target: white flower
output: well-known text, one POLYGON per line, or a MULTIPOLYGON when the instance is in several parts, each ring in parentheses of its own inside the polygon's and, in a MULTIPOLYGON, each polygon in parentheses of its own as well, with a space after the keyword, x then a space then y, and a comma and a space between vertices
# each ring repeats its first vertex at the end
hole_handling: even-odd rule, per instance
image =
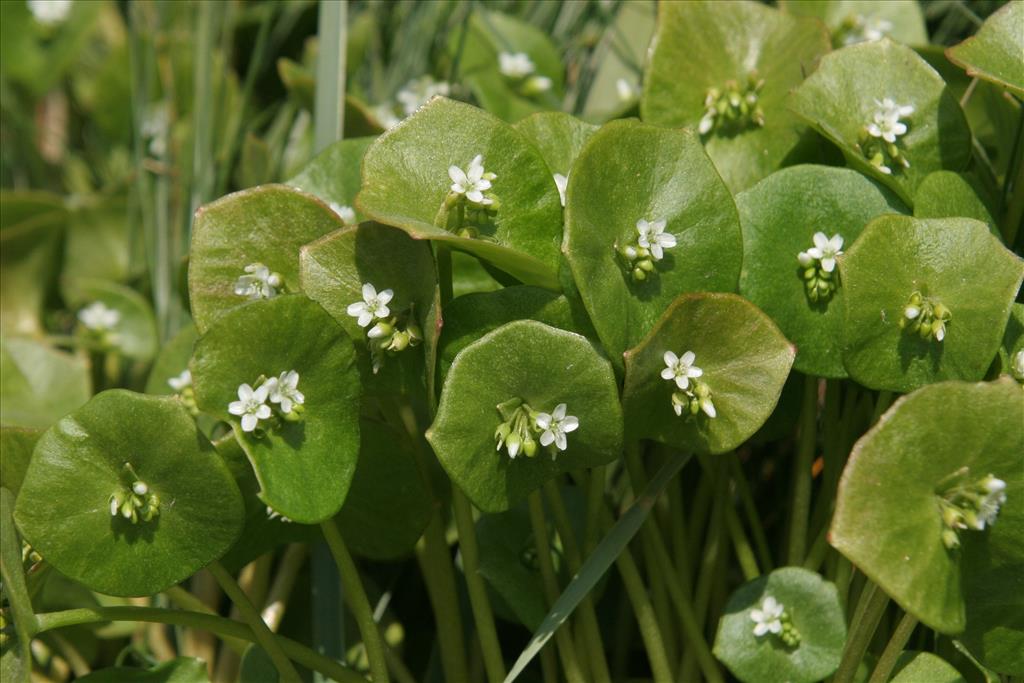
POLYGON ((897 138, 907 132, 907 126, 900 121, 901 117, 910 116, 915 110, 913 106, 907 105, 898 105, 890 98, 885 98, 880 101, 876 99, 875 103, 878 108, 872 115, 872 122, 867 125, 867 131, 872 137, 880 138, 890 143, 895 143, 897 138))
POLYGON ((824 232, 816 232, 813 236, 813 241, 815 246, 807 250, 806 254, 811 257, 820 261, 822 268, 825 272, 833 272, 836 264, 835 258, 843 253, 842 248, 844 240, 841 235, 836 234, 829 238, 824 232))
POLYGON ((677 243, 675 235, 663 232, 666 226, 666 220, 662 219, 649 222, 643 218, 636 222, 636 228, 639 234, 637 244, 641 247, 649 250, 655 261, 661 260, 664 255, 663 249, 675 247, 677 243))
POLYGON ((291 413, 294 406, 304 404, 304 394, 297 389, 299 374, 293 370, 281 373, 279 377, 269 379, 266 385, 269 391, 269 400, 273 403, 279 403, 281 412, 285 414, 291 413))
POLYGON ((387 304, 394 298, 392 289, 386 289, 378 293, 373 285, 365 282, 362 286, 363 301, 350 304, 347 308, 347 314, 356 318, 359 326, 366 327, 375 319, 384 319, 390 315, 390 310, 387 304))
POLYGON ((699 135, 704 135, 711 131, 714 125, 715 119, 717 112, 714 108, 708 108, 699 123, 698 129, 699 135))
POLYGON ((121 315, 118 310, 109 308, 101 301, 95 301, 78 312, 78 319, 85 327, 92 331, 101 332, 113 329, 120 321, 121 315))
POLYGON ((522 78, 534 73, 536 67, 528 55, 521 52, 515 53, 501 52, 499 55, 499 69, 502 74, 510 78, 522 78))
POLYGON ((250 299, 273 298, 277 293, 277 289, 282 284, 280 275, 272 272, 263 264, 258 262, 247 265, 244 270, 247 274, 239 277, 234 286, 234 293, 239 296, 244 296, 250 299))
POLYGON ((334 202, 329 202, 329 206, 341 219, 344 224, 349 225, 354 225, 357 221, 355 212, 352 207, 345 205, 340 205, 334 202))
POLYGON ((387 104, 383 104, 375 107, 371 111, 376 118, 378 123, 388 131, 399 124, 401 120, 394 112, 391 105, 387 104))
POLYGON ((50 26, 64 22, 69 15, 72 7, 72 0, 28 0, 27 4, 29 9, 36 21, 43 25, 50 26))
POLYGON ((937 323, 937 327, 933 327, 933 333, 935 340, 940 342, 944 340, 945 334, 945 322, 940 320, 937 323))
POLYGON ((666 367, 661 372, 661 377, 667 380, 674 381, 680 389, 688 389, 690 378, 696 378, 703 375, 702 369, 693 365, 696 355, 691 351, 687 351, 679 358, 671 351, 666 351, 663 357, 666 367))
POLYGON ((167 381, 168 385, 177 392, 181 392, 184 389, 192 386, 192 377, 189 369, 184 369, 178 376, 170 378, 167 381))
POLYGON ((148 486, 145 482, 141 481, 135 481, 132 485, 132 489, 134 493, 140 496, 146 495, 149 491, 148 486))
POLYGON ((448 83, 443 81, 437 82, 430 75, 425 75, 419 78, 411 80, 397 93, 396 98, 401 105, 405 116, 411 115, 421 106, 437 95, 447 96, 450 92, 450 87, 448 83))
POLYGON ((1007 485, 1004 481, 990 474, 980 483, 985 492, 984 498, 980 502, 976 529, 983 530, 987 524, 992 525, 998 516, 1001 505, 1005 503, 1006 499, 1005 489, 1007 485))
POLYGON ((625 78, 619 78, 616 82, 616 90, 619 100, 624 103, 631 102, 637 98, 637 86, 625 78))
POLYGON ((760 637, 768 633, 779 634, 782 630, 782 624, 781 620, 784 610, 784 606, 776 601, 773 597, 768 596, 763 599, 760 608, 751 609, 750 616, 751 620, 755 622, 753 632, 755 636, 760 637))
POLYGON ((551 414, 545 413, 537 414, 534 421, 537 428, 543 430, 539 439, 541 445, 547 447, 553 442, 559 450, 564 451, 567 447, 566 434, 576 430, 579 426, 579 420, 574 416, 566 415, 567 407, 565 403, 559 403, 551 414))
POLYGON ((553 177, 559 193, 560 201, 563 208, 566 204, 566 191, 568 180, 568 174, 564 175, 556 173, 553 177))
POLYGON ((269 419, 272 413, 270 407, 266 405, 269 391, 269 384, 263 384, 254 390, 249 384, 243 383, 238 388, 237 393, 239 400, 229 404, 228 409, 232 415, 241 416, 241 425, 244 432, 251 432, 255 430, 259 420, 269 419))
POLYGON ((872 16, 866 18, 861 15, 857 15, 852 20, 852 28, 843 38, 843 45, 850 45, 862 42, 868 42, 881 40, 892 31, 893 26, 892 22, 882 18, 872 16))
POLYGON ((908 304, 904 309, 904 317, 909 320, 913 320, 917 318, 920 314, 921 310, 919 306, 912 304, 908 304))
POLYGON ((553 82, 549 77, 541 75, 534 75, 526 82, 524 90, 525 94, 532 95, 547 91, 551 89, 553 82))
POLYGON ((484 196, 483 192, 491 188, 491 180, 496 179, 496 174, 485 172, 482 161, 482 155, 477 154, 469 164, 468 171, 464 171, 460 168, 453 165, 448 169, 449 176, 452 181, 451 190, 458 194, 464 194, 469 201, 483 205, 489 205, 493 203, 492 199, 484 196))
POLYGON ((1014 375, 1020 379, 1024 379, 1024 349, 1021 349, 1014 354, 1012 364, 1012 368, 1014 375))

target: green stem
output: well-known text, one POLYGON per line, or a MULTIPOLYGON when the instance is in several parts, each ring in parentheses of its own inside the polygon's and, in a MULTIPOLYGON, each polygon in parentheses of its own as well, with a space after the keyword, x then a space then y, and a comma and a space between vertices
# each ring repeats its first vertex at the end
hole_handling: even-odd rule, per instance
POLYGON ((506 671, 486 585, 479 571, 479 554, 471 505, 459 486, 452 484, 452 500, 462 556, 464 573, 467 585, 471 607, 473 612, 487 676, 491 683, 499 683, 505 679, 506 671))
MULTIPOLYGON (((222 637, 258 642, 252 629, 243 623, 215 615, 173 609, 129 606, 117 606, 105 607, 98 606, 37 614, 40 632, 78 625, 125 621, 168 624, 207 631, 222 637)), ((332 678, 340 683, 366 683, 365 678, 359 674, 293 640, 272 634, 279 642, 286 655, 298 663, 332 678)))
POLYGON ((766 571, 771 571, 773 564, 766 537, 754 499, 738 456, 731 456, 728 461, 732 479, 742 503, 747 522, 753 536, 754 544, 760 566, 766 571))
POLYGON ((868 582, 861 594, 839 667, 832 683, 852 683, 858 667, 865 654, 879 622, 889 602, 889 597, 874 582, 868 582))
POLYGON ((791 510, 788 549, 788 564, 794 566, 802 564, 805 555, 811 496, 811 468, 815 449, 816 433, 818 386, 817 378, 807 376, 805 380, 797 457, 794 464, 792 492, 793 504, 791 510))
POLYGON ((615 561, 617 566, 635 615, 646 650, 655 683, 667 683, 673 680, 671 668, 651 602, 631 553, 627 546, 615 561))
POLYGON ((725 510, 727 527, 745 580, 750 581, 761 575, 752 549, 735 509, 732 505, 728 505, 725 510))
POLYGON ((321 530, 333 556, 339 572, 342 584, 344 597, 359 627, 369 664, 372 680, 376 683, 387 683, 389 678, 384 651, 384 644, 356 566, 333 519, 321 523, 321 530))
POLYGON ((445 681, 465 681, 469 679, 465 656, 466 650, 454 572, 444 530, 444 524, 439 508, 435 508, 423 537, 417 547, 417 555, 434 615, 445 681))
MULTIPOLYGON (((554 604, 560 593, 552 561, 542 500, 539 492, 535 491, 529 495, 529 511, 537 553, 537 559, 541 574, 548 609, 554 604)), ((565 622, 556 630, 555 637, 558 650, 567 680, 571 683, 583 683, 584 679, 576 653, 569 624, 565 622)))
MULTIPOLYGON (((182 609, 217 616, 215 611, 209 607, 199 598, 180 586, 173 586, 163 591, 170 602, 182 609)), ((225 645, 238 655, 242 656, 249 643, 244 639, 227 636, 220 636, 225 645)))
POLYGON ((335 141, 342 139, 343 128, 345 84, 346 70, 345 66, 347 29, 346 25, 347 2, 340 0, 322 0, 319 4, 318 31, 319 54, 317 58, 314 123, 314 151, 320 152, 335 141))
POLYGON ((893 397, 892 392, 883 390, 879 392, 871 420, 871 425, 877 423, 883 413, 886 411, 893 401, 893 397))
POLYGON ((877 663, 868 683, 884 683, 888 681, 894 667, 906 644, 918 623, 917 619, 909 613, 904 614, 890 638, 877 663))
POLYGON ((257 642, 269 656, 283 681, 301 681, 300 677, 275 636, 263 621, 258 611, 233 577, 219 562, 215 561, 209 565, 207 569, 216 580, 238 610, 242 617, 252 630, 257 642))

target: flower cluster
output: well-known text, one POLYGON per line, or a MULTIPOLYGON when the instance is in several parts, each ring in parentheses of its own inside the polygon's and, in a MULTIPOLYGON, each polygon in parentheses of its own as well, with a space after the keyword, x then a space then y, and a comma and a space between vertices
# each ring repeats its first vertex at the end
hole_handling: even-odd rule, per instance
POLYGON ((500 203, 491 191, 492 181, 497 178, 496 174, 486 171, 483 165, 483 156, 478 154, 470 162, 466 170, 454 165, 449 166, 448 174, 451 181, 450 190, 445 200, 445 205, 449 212, 448 229, 464 237, 478 237, 479 228, 491 222, 496 213, 500 203))
POLYGON ((755 624, 753 630, 755 637, 760 638, 770 634, 777 636, 787 648, 793 648, 800 644, 800 637, 799 633, 792 623, 791 617, 785 609, 784 605, 771 596, 765 596, 758 608, 751 609, 750 618, 755 624))
POLYGON ((435 96, 448 96, 451 91, 451 87, 447 82, 434 80, 430 75, 425 75, 418 78, 408 81, 397 94, 395 102, 390 102, 374 107, 373 112, 378 121, 384 128, 389 129, 397 125, 404 118, 409 116, 435 96))
POLYGON ((193 386, 193 382, 190 370, 186 368, 178 375, 167 380, 167 384, 174 390, 184 405, 193 416, 199 415, 199 410, 196 401, 193 386))
POLYGON ((836 29, 833 42, 837 47, 846 46, 863 42, 871 42, 880 40, 888 35, 894 27, 891 21, 875 16, 865 16, 857 14, 847 16, 836 29))
POLYGON ((509 456, 513 459, 522 451, 527 457, 535 457, 539 445, 547 449, 553 461, 558 452, 567 450, 567 434, 579 428, 579 418, 567 414, 567 405, 563 403, 558 404, 551 413, 536 411, 520 399, 514 399, 498 406, 498 410, 504 420, 497 428, 494 435, 497 445, 496 450, 506 449, 509 456))
POLYGON ((275 297, 283 284, 283 278, 278 272, 273 272, 262 263, 257 262, 247 265, 244 269, 246 274, 239 277, 234 284, 234 293, 252 300, 275 297))
POLYGON ((655 263, 664 259, 664 250, 675 247, 677 243, 677 237, 673 234, 664 231, 668 221, 664 219, 649 221, 645 219, 639 219, 636 224, 637 237, 634 242, 621 246, 617 246, 617 250, 621 257, 625 260, 632 278, 636 281, 646 280, 650 273, 655 271, 655 263))
POLYGON ((536 66, 527 54, 522 52, 513 53, 505 52, 500 52, 498 56, 499 60, 499 71, 510 83, 519 94, 526 97, 532 97, 551 90, 552 80, 545 76, 536 74, 536 66))
POLYGON ((910 333, 918 333, 922 339, 933 339, 939 342, 943 341, 945 337, 947 324, 951 321, 952 315, 949 309, 934 299, 926 297, 919 291, 914 291, 903 310, 903 314, 899 322, 900 327, 910 333))
POLYGON ((826 301, 831 298, 837 286, 837 280, 834 274, 836 263, 836 257, 842 254, 843 237, 837 233, 830 238, 823 232, 816 232, 813 236, 814 246, 806 251, 801 251, 797 256, 800 267, 801 276, 804 282, 807 297, 813 302, 826 301))
POLYGON ((242 430, 248 433, 255 432, 261 420, 270 420, 273 415, 272 407, 266 403, 276 404, 281 418, 288 421, 298 421, 304 409, 304 394, 298 390, 299 374, 294 370, 290 370, 269 378, 261 375, 257 380, 255 389, 247 383, 241 384, 237 390, 238 400, 230 403, 228 407, 229 413, 240 417, 242 430))
POLYGON ((698 379, 703 376, 703 370, 694 365, 696 357, 692 351, 686 351, 680 357, 671 351, 666 351, 663 356, 666 367, 661 371, 661 378, 673 382, 677 388, 672 394, 671 401, 674 410, 677 416, 681 416, 685 413, 694 416, 703 411, 708 417, 713 418, 718 414, 712 401, 710 388, 705 383, 698 379))
POLYGON ((973 482, 963 482, 969 473, 966 467, 954 474, 953 478, 955 483, 940 495, 939 500, 942 518, 945 528, 942 533, 942 541, 948 549, 955 549, 960 545, 959 534, 961 530, 982 530, 996 522, 1001 506, 1006 502, 1006 482, 990 474, 973 482))
POLYGON ((423 339, 422 332, 413 319, 412 307, 399 315, 392 315, 392 311, 388 304, 392 301, 394 294, 391 289, 385 289, 379 293, 371 283, 363 283, 361 291, 363 300, 350 304, 347 308, 347 314, 355 318, 360 327, 367 328, 368 345, 375 375, 383 365, 385 355, 397 353, 409 347, 418 345, 423 339))
POLYGON ((95 301, 78 311, 77 318, 88 335, 98 341, 102 346, 107 347, 115 345, 119 339, 115 331, 121 320, 121 314, 118 310, 110 308, 101 301, 95 301))
POLYGON ((728 80, 723 88, 712 87, 706 93, 704 102, 705 112, 698 125, 698 132, 703 136, 713 131, 730 135, 755 127, 763 127, 765 123, 765 115, 759 103, 759 95, 765 83, 764 79, 759 79, 755 72, 748 75, 746 82, 742 87, 736 80, 728 80))
POLYGON ((895 170, 910 168, 910 163, 898 145, 898 139, 908 131, 908 125, 901 120, 913 114, 916 109, 910 105, 899 105, 889 97, 882 100, 875 100, 876 108, 869 121, 862 129, 859 142, 860 149, 871 165, 888 176, 895 170))
POLYGON ((108 500, 110 515, 115 518, 120 516, 136 525, 140 521, 148 522, 158 516, 160 501, 158 495, 150 489, 146 483, 138 478, 130 463, 126 462, 123 469, 125 474, 131 481, 130 485, 119 490, 112 494, 108 500))

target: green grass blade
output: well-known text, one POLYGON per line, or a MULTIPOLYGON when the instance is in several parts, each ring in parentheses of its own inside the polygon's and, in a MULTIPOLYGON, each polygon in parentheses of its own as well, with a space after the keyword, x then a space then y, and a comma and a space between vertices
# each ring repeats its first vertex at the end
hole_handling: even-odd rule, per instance
POLYGON ((342 138, 346 70, 345 65, 347 32, 346 28, 347 4, 341 0, 321 0, 318 25, 319 49, 317 64, 314 121, 314 153, 318 153, 332 143, 342 138))

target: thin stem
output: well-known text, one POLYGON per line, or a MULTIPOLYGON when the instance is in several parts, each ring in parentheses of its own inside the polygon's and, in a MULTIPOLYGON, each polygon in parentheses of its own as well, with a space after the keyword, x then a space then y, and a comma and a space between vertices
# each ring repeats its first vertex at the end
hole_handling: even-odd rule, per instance
POLYGON ((858 667, 869 645, 878 624, 889 602, 889 597, 874 582, 868 582, 859 600, 854 619, 839 666, 832 683, 852 683, 858 667))
POLYGON ((870 424, 873 425, 878 422, 881 416, 888 408, 891 404, 893 400, 892 392, 883 390, 879 392, 874 409, 870 424))
POLYGON ((877 663, 868 683, 884 683, 888 681, 894 667, 906 644, 917 625, 918 621, 914 616, 905 612, 890 638, 877 663))
POLYGON ((299 572, 308 555, 308 545, 294 542, 287 547, 277 569, 264 606, 261 614, 263 619, 271 630, 276 632, 284 615, 287 602, 293 588, 299 572))
POLYGON ((479 571, 479 553, 471 505, 459 486, 452 484, 452 501, 462 555, 464 574, 467 584, 470 602, 477 628, 477 633, 488 678, 491 683, 499 683, 505 679, 506 671, 486 585, 479 571))
POLYGON ((728 505, 725 510, 727 527, 745 580, 749 581, 761 575, 754 554, 735 509, 732 505, 728 505))
POLYGON ((811 467, 815 448, 817 412, 818 382, 816 378, 808 376, 805 380, 802 410, 801 414, 798 453, 794 465, 792 490, 793 504, 791 511, 788 548, 788 564, 793 566, 802 564, 805 555, 810 508, 811 488, 811 467))
POLYGON ((232 602, 238 609, 240 614, 252 630, 257 642, 264 650, 270 658, 283 681, 302 681, 297 672, 282 648, 281 644, 263 621, 258 611, 232 576, 220 563, 215 561, 208 566, 208 570, 213 576, 232 602))
POLYGON ((384 647, 378 626, 373 617, 373 612, 355 564, 333 519, 321 523, 321 529, 338 569, 345 599, 359 627, 369 664, 370 671, 374 683, 387 683, 389 678, 384 651, 384 647))
POLYGON ((773 568, 773 564, 766 537, 750 488, 738 457, 733 456, 728 459, 731 476, 743 507, 747 522, 753 536, 754 544, 760 566, 765 571, 769 571, 773 568))
MULTIPOLYGON (((537 553, 537 561, 539 566, 548 608, 552 606, 558 598, 560 591, 553 566, 542 500, 538 491, 529 495, 529 511, 537 553)), ((556 643, 566 677, 570 683, 583 683, 584 679, 576 653, 569 624, 565 622, 555 632, 556 643)))
POLYGON ((459 602, 451 558, 445 536, 444 525, 439 508, 436 507, 416 551, 434 615, 445 681, 464 681, 469 679, 465 656, 466 650, 459 602))
MULTIPOLYGON (((219 616, 189 611, 150 607, 122 606, 101 607, 97 606, 38 614, 40 632, 82 624, 92 624, 119 621, 158 623, 180 626, 207 631, 224 638, 240 639, 250 642, 258 642, 251 628, 245 624, 219 616)), ((341 683, 367 683, 363 676, 321 655, 293 640, 272 634, 279 642, 286 655, 295 661, 312 670, 317 671, 341 683)))
POLYGON ((635 615, 646 650, 655 683, 667 683, 673 680, 671 668, 651 602, 632 555, 627 546, 615 561, 617 566, 635 615))

